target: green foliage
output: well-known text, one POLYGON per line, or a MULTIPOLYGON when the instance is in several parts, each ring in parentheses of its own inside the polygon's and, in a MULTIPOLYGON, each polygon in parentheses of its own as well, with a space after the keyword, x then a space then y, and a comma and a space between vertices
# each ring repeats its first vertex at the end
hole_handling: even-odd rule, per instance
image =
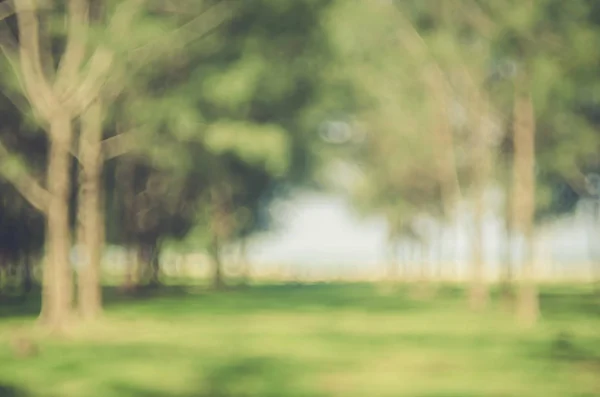
POLYGON ((209 126, 206 131, 204 139, 208 148, 218 154, 226 152, 232 152, 238 155, 242 160, 254 165, 264 165, 266 169, 276 175, 282 175, 288 167, 289 154, 288 152, 289 144, 286 140, 286 134, 281 128, 275 125, 255 125, 238 122, 222 121, 209 126))

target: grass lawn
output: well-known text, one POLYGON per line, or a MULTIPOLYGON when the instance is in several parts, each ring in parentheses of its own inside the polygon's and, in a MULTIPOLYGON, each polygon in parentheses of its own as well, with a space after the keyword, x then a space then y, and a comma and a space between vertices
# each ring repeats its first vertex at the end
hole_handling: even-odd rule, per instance
POLYGON ((209 397, 396 396, 439 397, 504 396, 583 397, 600 396, 600 300, 584 288, 555 287, 544 290, 542 298, 542 321, 536 329, 526 331, 519 328, 508 313, 493 305, 486 313, 475 314, 467 312, 461 290, 449 287, 441 288, 433 300, 416 302, 402 289, 392 294, 381 295, 375 286, 364 284, 318 284, 314 285, 264 286, 218 293, 170 288, 138 298, 119 297, 114 291, 107 294, 106 318, 97 324, 78 326, 67 339, 47 338, 30 329, 37 310, 37 297, 25 302, 2 303, 0 307, 0 396, 100 397, 121 396, 209 397), (8 341, 19 332, 27 332, 37 339, 41 350, 39 356, 23 359, 14 358, 8 341))

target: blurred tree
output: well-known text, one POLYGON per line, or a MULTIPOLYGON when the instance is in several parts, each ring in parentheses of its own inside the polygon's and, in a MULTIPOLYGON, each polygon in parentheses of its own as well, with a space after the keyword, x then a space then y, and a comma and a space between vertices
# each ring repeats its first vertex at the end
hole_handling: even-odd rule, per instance
POLYGON ((117 11, 122 7, 128 7, 129 23, 128 30, 132 35, 130 40, 113 44, 116 57, 111 70, 113 74, 98 98, 94 100, 83 115, 77 156, 80 165, 79 171, 78 245, 85 254, 86 264, 79 273, 79 309, 84 318, 96 318, 101 311, 100 260, 104 239, 103 192, 101 188, 101 177, 105 160, 109 159, 140 147, 139 140, 145 133, 146 139, 150 138, 149 133, 171 120, 171 127, 177 129, 176 134, 182 130, 189 132, 190 106, 185 101, 187 97, 178 97, 176 102, 163 100, 161 112, 142 128, 127 131, 103 140, 103 128, 107 114, 107 104, 126 91, 128 100, 145 91, 139 86, 156 84, 155 79, 175 72, 174 70, 182 67, 182 56, 188 43, 201 37, 224 21, 230 12, 230 4, 223 1, 212 3, 208 1, 189 3, 185 13, 171 2, 162 1, 163 8, 157 8, 157 3, 149 3, 144 6, 106 3, 93 9, 90 16, 94 23, 90 30, 104 41, 114 41, 115 37, 106 37, 107 16, 114 7, 117 11), (155 72, 148 74, 148 68, 153 68, 155 72), (180 117, 173 117, 178 110, 180 117), (178 107, 169 110, 168 105, 178 107))
POLYGON ((567 3, 551 0, 545 1, 519 2, 506 1, 493 4, 481 4, 480 15, 483 20, 500 66, 505 66, 502 74, 508 77, 513 99, 504 103, 512 104, 513 161, 512 214, 511 226, 526 239, 528 253, 523 263, 519 308, 520 317, 528 324, 533 324, 539 315, 532 254, 535 218, 541 220, 560 208, 553 197, 560 195, 560 184, 555 184, 557 177, 569 183, 578 190, 582 183, 578 164, 597 148, 597 142, 592 130, 578 111, 577 97, 581 95, 583 85, 596 67, 598 56, 597 51, 590 51, 590 44, 599 38, 596 27, 590 24, 591 3, 567 3))
MULTIPOLYGON (((31 290, 34 281, 33 276, 34 267, 37 263, 37 256, 42 253, 44 238, 44 224, 43 216, 24 199, 10 183, 2 182, 0 186, 0 238, 0 267, 6 274, 10 268, 17 273, 23 292, 27 293, 31 290)), ((7 99, 4 95, 0 95, 0 117, 2 121, 0 136, 13 153, 28 153, 28 162, 34 172, 38 174, 43 171, 45 160, 45 152, 47 144, 44 136, 37 133, 7 99), (19 131, 23 133, 16 136, 15 131, 19 131)), ((6 158, 3 158, 0 166, 6 166, 6 158)))
POLYGON ((319 21, 328 2, 300 1, 282 7, 277 1, 263 0, 236 8, 232 19, 223 26, 219 34, 190 44, 185 55, 189 62, 172 65, 164 71, 154 67, 144 79, 155 82, 146 88, 141 84, 134 86, 135 95, 124 103, 126 124, 159 127, 174 139, 148 140, 151 147, 138 146, 137 151, 150 158, 155 166, 186 172, 194 168, 190 159, 199 154, 184 157, 172 155, 195 142, 202 145, 208 162, 204 167, 209 195, 201 202, 212 210, 207 214, 200 210, 210 228, 211 251, 215 260, 214 284, 220 284, 219 248, 229 240, 245 236, 256 230, 260 203, 264 202, 272 191, 272 183, 283 178, 300 181, 310 173, 310 149, 316 117, 313 101, 317 96, 322 77, 320 69, 327 61, 327 45, 319 21))
MULTIPOLYGON (((20 166, 4 167, 4 174, 34 206, 47 215, 47 256, 45 261, 42 320, 55 330, 63 329, 70 315, 72 295, 69 261, 70 232, 69 225, 70 151, 73 137, 72 120, 82 113, 96 94, 111 58, 101 48, 96 51, 89 74, 81 76, 79 70, 85 57, 78 48, 78 29, 81 24, 80 14, 85 9, 80 2, 71 1, 68 12, 70 23, 66 37, 67 46, 56 68, 49 44, 51 40, 47 22, 54 16, 51 12, 44 12, 32 1, 21 0, 7 3, 15 14, 18 33, 18 42, 15 38, 8 20, 2 21, 0 28, 0 44, 6 60, 11 67, 14 78, 13 82, 3 81, 9 91, 18 87, 22 88, 21 94, 28 100, 37 118, 47 131, 50 143, 50 149, 48 158, 47 191, 20 166)), ((4 156, 9 155, 3 147, 4 156)))

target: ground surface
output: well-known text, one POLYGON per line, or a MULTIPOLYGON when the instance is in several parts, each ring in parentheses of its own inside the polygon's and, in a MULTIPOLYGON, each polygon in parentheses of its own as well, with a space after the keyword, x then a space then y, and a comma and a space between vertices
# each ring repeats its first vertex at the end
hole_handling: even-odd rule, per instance
POLYGON ((461 291, 447 287, 439 291, 435 299, 425 302, 413 301, 401 290, 391 295, 381 295, 373 285, 307 285, 303 286, 264 286, 215 294, 200 290, 185 292, 172 288, 155 296, 120 298, 114 293, 108 296, 106 319, 99 324, 78 327, 67 340, 50 339, 33 332, 33 337, 38 338, 41 351, 38 357, 15 359, 8 344, 18 329, 28 330, 37 310, 34 297, 28 302, 2 303, 0 307, 0 396, 101 397, 119 396, 226 397, 358 396, 363 397, 394 396, 436 397, 529 396, 583 397, 600 396, 600 301, 583 289, 553 287, 544 291, 542 304, 543 320, 535 330, 523 331, 517 327, 509 314, 496 306, 479 315, 467 313, 461 291))

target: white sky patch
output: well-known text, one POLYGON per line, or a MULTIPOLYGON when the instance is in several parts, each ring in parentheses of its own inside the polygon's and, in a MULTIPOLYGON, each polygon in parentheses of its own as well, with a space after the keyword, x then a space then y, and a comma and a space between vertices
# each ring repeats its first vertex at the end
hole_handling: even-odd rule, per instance
POLYGON ((306 194, 297 198, 285 209, 278 212, 284 227, 275 234, 266 235, 254 242, 249 253, 250 259, 259 263, 274 262, 286 264, 310 266, 315 265, 367 265, 380 262, 385 252, 384 247, 386 227, 384 220, 376 217, 365 220, 356 216, 349 205, 341 198, 333 196, 306 194))
MULTIPOLYGON (((251 261, 257 264, 290 265, 301 269, 320 268, 353 269, 360 268, 367 269, 380 268, 388 257, 386 220, 381 217, 361 218, 352 209, 351 204, 339 196, 307 193, 298 196, 277 212, 279 222, 284 225, 276 231, 258 237, 249 245, 248 254, 251 261)), ((538 230, 536 238, 543 256, 563 265, 591 263, 590 242, 597 240, 598 254, 600 259, 600 232, 590 237, 590 216, 582 216, 580 211, 579 215, 560 219, 538 230)), ((502 214, 502 205, 495 192, 490 192, 490 211, 486 214, 483 228, 484 246, 484 256, 487 266, 494 268, 501 264, 506 255, 505 224, 502 214)), ((465 210, 460 213, 458 221, 459 229, 445 229, 442 251, 445 261, 456 263, 463 272, 471 259, 470 238, 473 232, 473 214, 465 210)), ((522 256, 521 245, 517 240, 512 257, 517 260, 522 256)), ((425 260, 436 261, 440 251, 433 248, 425 260)), ((432 230, 433 239, 440 237, 439 231, 432 230)))

